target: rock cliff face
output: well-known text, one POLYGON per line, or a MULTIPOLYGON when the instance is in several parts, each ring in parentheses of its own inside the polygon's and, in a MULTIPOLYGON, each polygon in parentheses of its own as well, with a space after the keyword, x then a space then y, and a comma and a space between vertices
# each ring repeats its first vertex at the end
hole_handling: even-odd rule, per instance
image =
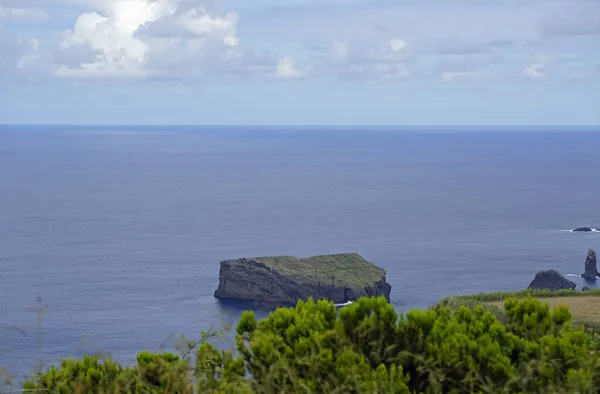
POLYGON ((590 280, 595 280, 599 274, 597 270, 597 263, 596 254, 593 249, 589 249, 585 262, 584 269, 584 274, 581 276, 590 280))
POLYGON ((572 289, 576 289, 576 284, 568 280, 558 272, 554 270, 547 270, 538 272, 533 280, 530 284, 528 288, 533 289, 547 289, 551 290, 572 289))
POLYGON ((386 281, 386 271, 364 260, 359 254, 350 253, 337 255, 317 256, 305 259, 288 256, 249 258, 221 261, 220 266, 219 285, 213 296, 218 298, 243 300, 282 304, 295 304, 298 300, 307 298, 332 300, 336 303, 343 303, 364 296, 384 296, 389 300, 391 287, 386 281))

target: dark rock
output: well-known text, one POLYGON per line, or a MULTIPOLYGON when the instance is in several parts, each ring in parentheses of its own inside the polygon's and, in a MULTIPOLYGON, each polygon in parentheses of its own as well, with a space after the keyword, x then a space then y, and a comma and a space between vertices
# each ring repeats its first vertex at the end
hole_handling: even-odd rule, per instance
POLYGON ((590 287, 586 286, 585 285, 582 289, 582 291, 590 291, 591 289, 590 287))
POLYGON ((584 269, 584 274, 581 276, 590 280, 595 280, 599 274, 597 270, 597 263, 596 254, 593 249, 589 249, 585 262, 584 269))
POLYGON ((386 281, 386 272, 354 253, 310 257, 305 259, 288 256, 264 257, 221 261, 220 266, 219 285, 214 294, 215 298, 255 301, 267 304, 293 305, 312 296, 313 300, 327 299, 339 304, 356 300, 361 297, 370 297, 383 296, 389 301, 391 287, 386 281))
POLYGON ((572 230, 574 232, 589 232, 600 231, 600 228, 584 227, 578 227, 572 230))
POLYGON ((578 227, 572 230, 574 232, 591 232, 592 230, 592 228, 588 227, 578 227))
POLYGON ((528 287, 530 289, 547 289, 551 290, 572 289, 576 289, 576 284, 570 281, 563 276, 555 270, 544 270, 546 271, 541 271, 536 274, 535 277, 528 287))

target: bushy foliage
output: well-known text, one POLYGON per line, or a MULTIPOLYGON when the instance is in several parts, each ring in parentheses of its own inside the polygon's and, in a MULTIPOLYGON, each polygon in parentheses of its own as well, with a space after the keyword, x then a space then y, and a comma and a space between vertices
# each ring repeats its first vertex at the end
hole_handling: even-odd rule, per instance
POLYGON ((31 391, 43 391, 62 394, 81 393, 192 393, 194 388, 190 385, 191 379, 188 362, 170 353, 155 354, 144 351, 137 355, 137 363, 135 367, 124 368, 109 359, 100 361, 97 357, 86 356, 83 360, 64 360, 59 367, 50 367, 46 373, 38 374, 35 379, 24 384, 24 389, 31 391))
MULTIPOLYGON (((445 308, 454 312, 458 311, 461 307, 466 307, 473 310, 475 307, 482 306, 484 310, 492 312, 498 319, 501 323, 506 323, 508 318, 506 310, 491 303, 504 301, 510 298, 515 298, 520 299, 529 297, 540 298, 556 298, 571 299, 579 297, 599 297, 597 302, 600 302, 600 289, 592 289, 584 291, 577 291, 568 289, 560 290, 536 289, 526 289, 521 291, 511 292, 503 292, 485 293, 457 296, 450 296, 443 299, 430 308, 434 310, 445 308)), ((577 327, 581 327, 589 332, 593 332, 600 335, 600 322, 595 319, 588 319, 580 317, 572 323, 577 327)))
POLYGON ((195 362, 170 354, 140 353, 134 366, 122 367, 110 361, 87 357, 79 361, 69 360, 38 375, 24 385, 26 389, 63 393, 91 392, 106 393, 419 393, 598 393, 600 385, 600 361, 596 337, 573 327, 569 310, 563 306, 550 310, 548 306, 529 296, 522 299, 508 298, 505 302, 506 321, 502 322, 481 306, 461 307, 454 311, 444 307, 422 311, 415 310, 400 316, 384 298, 364 298, 338 311, 330 301, 299 302, 295 308, 280 308, 258 322, 252 312, 244 312, 237 327, 235 351, 219 350, 207 342, 200 343, 195 350, 195 362))

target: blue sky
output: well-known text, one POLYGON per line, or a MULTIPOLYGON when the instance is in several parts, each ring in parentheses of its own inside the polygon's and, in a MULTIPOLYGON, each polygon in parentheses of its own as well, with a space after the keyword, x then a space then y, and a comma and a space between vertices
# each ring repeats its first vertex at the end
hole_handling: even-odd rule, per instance
POLYGON ((358 124, 367 125, 518 124, 523 125, 600 124, 600 1, 596 0, 287 0, 0 0, 0 123, 123 124, 358 124))

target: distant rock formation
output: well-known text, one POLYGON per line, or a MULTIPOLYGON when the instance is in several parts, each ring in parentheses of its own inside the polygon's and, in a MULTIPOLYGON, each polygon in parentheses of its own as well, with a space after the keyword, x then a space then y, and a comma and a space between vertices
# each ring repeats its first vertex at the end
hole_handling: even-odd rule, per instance
POLYGON ((355 253, 348 253, 299 259, 291 256, 248 258, 221 261, 220 266, 219 285, 214 294, 215 298, 254 301, 271 304, 282 304, 293 305, 312 296, 313 300, 328 299, 339 305, 363 296, 384 296, 389 301, 391 286, 387 283, 385 270, 374 265, 355 253))
POLYGON ((589 249, 585 262, 584 269, 584 274, 581 275, 586 279, 595 280, 599 275, 597 268, 597 260, 595 251, 593 249, 589 249))
POLYGON ((572 232, 600 232, 600 228, 586 227, 578 227, 574 229, 573 228, 572 232))
POLYGON ((570 281, 563 276, 555 270, 544 270, 546 271, 541 271, 536 274, 535 277, 528 287, 530 289, 546 289, 551 290, 572 289, 576 289, 576 284, 570 281))

